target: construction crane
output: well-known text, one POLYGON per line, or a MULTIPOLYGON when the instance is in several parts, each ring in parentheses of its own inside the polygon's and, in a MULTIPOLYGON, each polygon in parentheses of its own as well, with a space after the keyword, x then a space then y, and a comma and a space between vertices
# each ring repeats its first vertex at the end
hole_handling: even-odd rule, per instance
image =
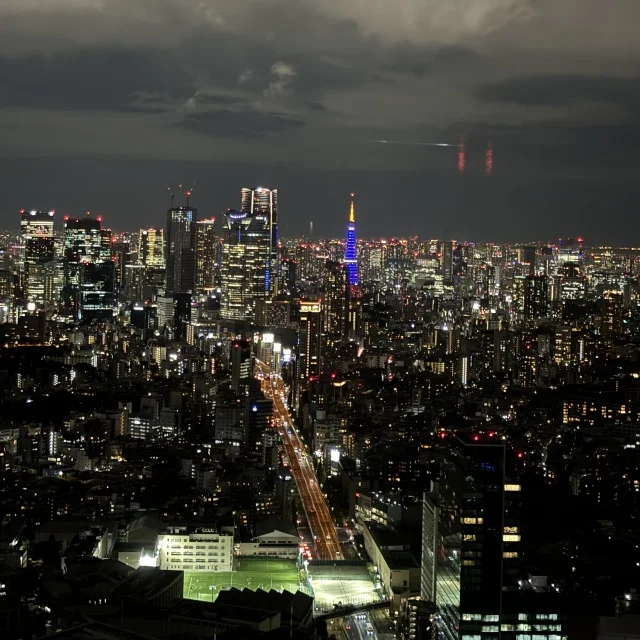
MULTIPOLYGON (((186 205, 188 209, 190 203, 190 199, 195 189, 195 180, 193 184, 190 188, 185 187, 182 183, 177 185, 178 190, 182 192, 186 199, 186 205)), ((175 190, 170 184, 166 187, 169 194, 171 201, 171 208, 174 208, 175 194, 175 190)))

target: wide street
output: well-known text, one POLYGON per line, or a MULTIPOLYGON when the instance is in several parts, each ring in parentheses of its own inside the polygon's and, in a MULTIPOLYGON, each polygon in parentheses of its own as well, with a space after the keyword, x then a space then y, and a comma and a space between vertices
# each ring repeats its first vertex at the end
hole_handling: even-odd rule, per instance
POLYGON ((262 375, 262 388, 265 396, 273 401, 273 409, 276 426, 279 432, 290 466, 307 519, 310 528, 315 539, 316 558, 330 560, 343 559, 343 553, 338 538, 335 526, 314 470, 312 457, 298 435, 285 404, 285 390, 283 381, 278 375, 270 375, 269 367, 256 359, 256 367, 262 375))

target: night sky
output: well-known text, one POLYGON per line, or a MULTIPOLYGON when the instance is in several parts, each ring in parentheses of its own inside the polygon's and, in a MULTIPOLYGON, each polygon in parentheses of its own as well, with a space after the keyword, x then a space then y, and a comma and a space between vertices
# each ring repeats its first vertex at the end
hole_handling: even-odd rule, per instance
POLYGON ((197 182, 193 202, 205 216, 239 205, 240 187, 261 185, 280 188, 281 235, 306 233, 312 220, 316 236, 344 235, 350 190, 357 192, 359 236, 417 235, 479 240, 547 240, 562 235, 583 235, 588 243, 640 244, 640 1, 624 0, 0 0, 0 184, 4 193, 0 227, 18 229, 18 208, 40 208, 78 215, 88 209, 101 213, 115 230, 163 224, 168 182, 197 182), (457 171, 457 149, 414 144, 418 142, 456 142, 466 139, 466 170, 462 176, 457 171), (484 176, 484 155, 490 141, 494 152, 493 175, 484 176), (382 139, 406 143, 393 145, 370 142, 382 139))

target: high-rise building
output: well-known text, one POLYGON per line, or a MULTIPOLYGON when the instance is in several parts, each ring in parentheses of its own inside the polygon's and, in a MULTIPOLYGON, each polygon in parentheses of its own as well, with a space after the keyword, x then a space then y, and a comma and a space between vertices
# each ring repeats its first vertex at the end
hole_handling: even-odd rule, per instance
POLYGON ((165 269, 165 263, 164 229, 149 228, 138 230, 137 257, 138 263, 146 267, 157 269, 165 269))
POLYGON ((173 302, 174 312, 172 322, 174 340, 185 341, 187 336, 187 328, 191 320, 191 308, 192 298, 190 292, 181 292, 173 294, 173 302))
POLYGON ((483 638, 483 624, 476 624, 472 615, 482 614, 500 630, 500 614, 503 610, 502 596, 506 588, 516 585, 520 535, 518 516, 519 511, 520 483, 509 464, 505 443, 485 435, 467 433, 451 438, 442 464, 439 490, 438 523, 435 585, 439 636, 448 640, 457 640, 472 632, 483 638))
POLYGON ((521 247, 517 249, 518 262, 526 267, 527 274, 532 275, 535 273, 536 261, 536 251, 535 247, 525 246, 527 247, 521 247))
POLYGON ((344 264, 328 260, 325 266, 324 291, 323 300, 324 330, 326 337, 326 343, 330 345, 342 339, 345 335, 347 327, 348 303, 348 272, 344 264))
POLYGON ((560 640, 565 635, 561 612, 563 608, 556 594, 533 589, 529 582, 520 580, 520 551, 521 533, 519 520, 521 487, 518 455, 491 434, 465 432, 448 439, 441 466, 439 491, 425 495, 423 514, 423 554, 427 567, 423 567, 423 598, 431 598, 435 587, 437 637, 444 640, 487 639, 518 640, 522 630, 535 630, 541 640, 560 640), (429 544, 434 545, 431 551, 424 549, 429 544))
POLYGON ((196 276, 196 231, 197 209, 189 206, 171 207, 167 212, 167 219, 165 235, 166 291, 172 293, 191 293, 195 292, 196 276))
POLYGON ((111 247, 111 230, 102 228, 102 216, 94 217, 88 213, 84 218, 64 217, 63 264, 64 281, 62 294, 64 306, 73 312, 77 320, 88 323, 93 319, 105 319, 113 316, 116 307, 115 296, 115 264, 112 258, 111 247))
POLYGON ((42 308, 53 301, 53 284, 55 272, 54 217, 54 211, 47 212, 34 210, 26 211, 24 209, 20 211, 21 217, 21 236, 19 266, 24 271, 25 279, 25 297, 27 302, 42 308))
POLYGON ((357 253, 357 246, 355 230, 355 194, 351 192, 351 198, 349 218, 346 241, 344 262, 347 274, 347 284, 346 329, 346 333, 350 338, 354 339, 359 335, 362 315, 362 293, 359 284, 359 279, 357 253))
POLYGON ((280 275, 279 279, 280 283, 278 287, 278 294, 287 296, 289 298, 293 298, 297 297, 297 264, 295 260, 287 257, 281 260, 280 265, 280 275))
POLYGON ((253 188, 243 188, 241 194, 241 208, 242 212, 253 215, 265 216, 269 231, 269 256, 265 273, 265 279, 267 290, 272 291, 275 280, 278 276, 279 260, 278 235, 278 190, 259 187, 253 188))
POLYGON ((231 364, 231 389, 238 393, 247 387, 249 380, 253 374, 253 360, 251 350, 251 343, 246 340, 233 340, 231 346, 231 352, 230 356, 231 364))
POLYGON ((355 194, 351 193, 351 200, 348 226, 347 230, 345 254, 344 260, 348 274, 348 284, 352 287, 358 286, 359 282, 357 256, 357 251, 355 225, 355 194))
POLYGON ((601 314, 601 333, 608 339, 614 336, 618 336, 622 333, 623 327, 623 313, 624 305, 623 294, 620 290, 608 289, 603 292, 600 302, 601 314))
POLYGON ((547 315, 548 309, 548 280, 547 276, 541 275, 528 275, 525 280, 524 299, 524 315, 526 319, 533 319, 547 315))
POLYGON ((275 483, 276 496, 280 505, 280 510, 279 517, 283 520, 290 522, 293 518, 293 485, 291 472, 287 467, 279 468, 275 483))
POLYGON ((132 263, 133 258, 130 243, 121 237, 117 238, 112 238, 111 252, 115 265, 116 288, 118 292, 124 292, 127 284, 126 279, 130 270, 126 268, 132 263))
POLYGON ((322 347, 321 345, 322 337, 322 317, 321 300, 300 300, 299 360, 298 371, 301 379, 307 380, 311 377, 318 375, 320 371, 322 347))
POLYGON ((263 213, 252 213, 229 210, 225 213, 223 227, 223 252, 221 272, 221 287, 222 291, 221 308, 221 317, 235 319, 253 319, 255 315, 256 300, 271 298, 271 291, 268 270, 271 241, 271 231, 269 227, 269 217, 263 213))
POLYGON ((80 275, 80 295, 77 313, 77 319, 86 324, 94 321, 107 321, 113 318, 116 308, 116 302, 115 289, 116 285, 115 264, 113 260, 100 263, 91 262, 82 264, 80 275))
POLYGON ((436 575, 438 540, 438 525, 439 515, 438 484, 432 484, 431 492, 423 496, 422 511, 422 545, 421 568, 421 587, 420 598, 425 601, 435 603, 436 597, 436 575))
POLYGON ((216 288, 216 284, 218 269, 218 239, 216 233, 215 222, 215 218, 208 218, 210 219, 198 220, 196 224, 196 269, 197 279, 196 290, 198 294, 206 295, 216 288))
POLYGON ((445 285, 451 285, 453 282, 453 254, 455 245, 455 241, 447 241, 443 243, 441 252, 442 254, 442 269, 443 281, 445 285))

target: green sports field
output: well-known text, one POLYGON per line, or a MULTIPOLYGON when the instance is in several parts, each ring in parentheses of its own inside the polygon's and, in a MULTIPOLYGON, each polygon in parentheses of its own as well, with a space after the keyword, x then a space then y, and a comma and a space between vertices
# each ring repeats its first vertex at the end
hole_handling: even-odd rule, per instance
POLYGON ((300 584, 295 562, 290 560, 261 558, 257 557, 243 557, 235 560, 235 570, 231 572, 184 572, 184 597, 196 600, 214 601, 220 591, 234 587, 239 589, 248 588, 253 590, 262 589, 268 591, 272 588, 279 591, 285 590, 294 593, 300 589, 300 584))

